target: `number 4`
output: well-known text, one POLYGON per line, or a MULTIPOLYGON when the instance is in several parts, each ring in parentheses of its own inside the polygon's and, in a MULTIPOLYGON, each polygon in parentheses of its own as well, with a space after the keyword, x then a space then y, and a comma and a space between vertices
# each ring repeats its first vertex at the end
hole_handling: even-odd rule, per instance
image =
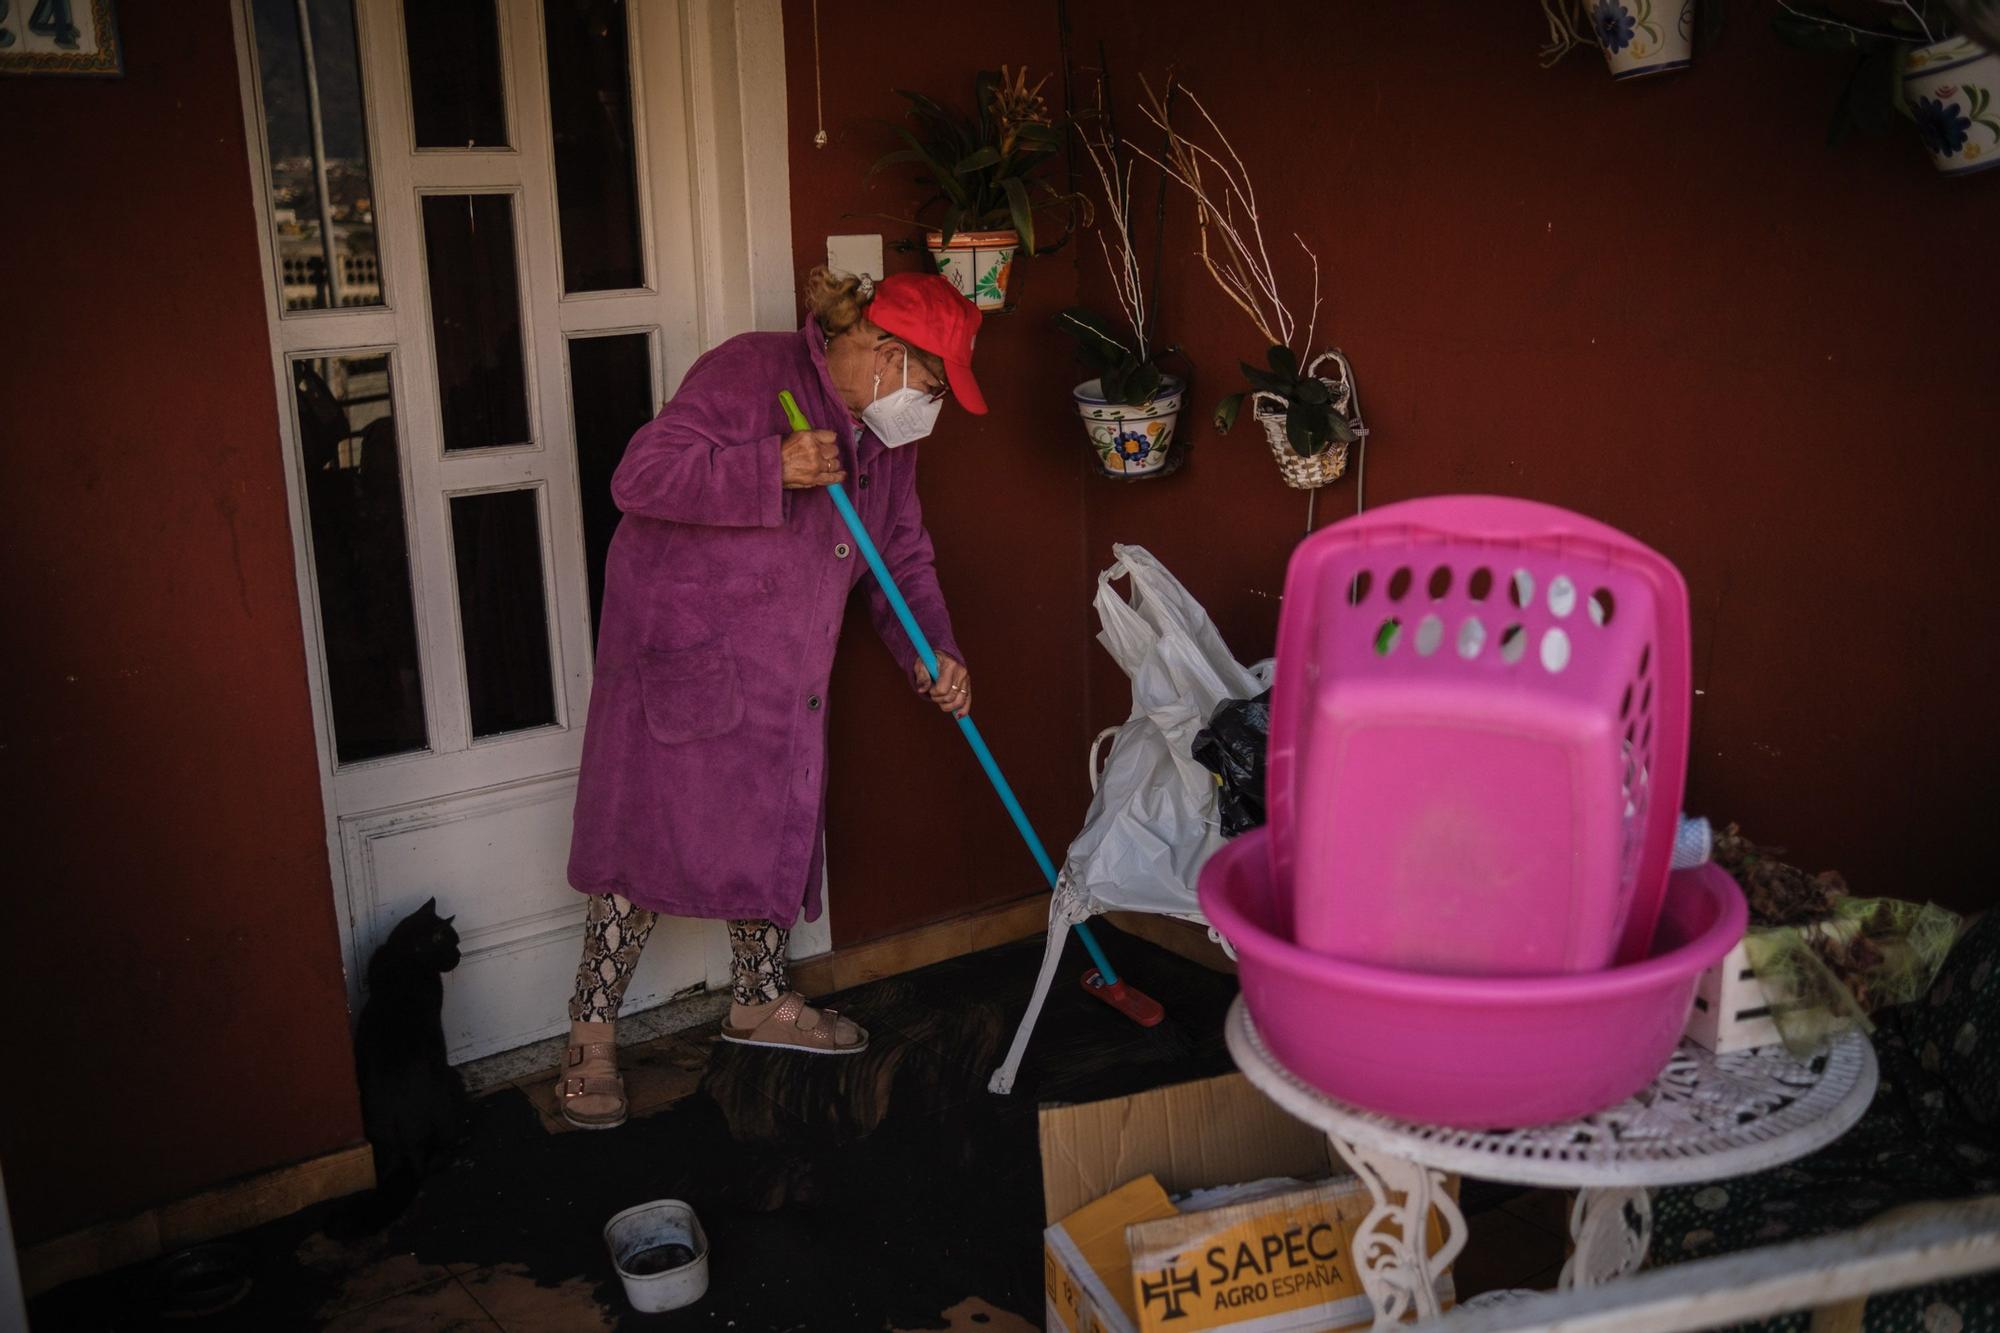
POLYGON ((76 50, 81 33, 72 20, 71 0, 39 0, 28 22, 29 30, 39 35, 51 37, 60 48, 76 50))

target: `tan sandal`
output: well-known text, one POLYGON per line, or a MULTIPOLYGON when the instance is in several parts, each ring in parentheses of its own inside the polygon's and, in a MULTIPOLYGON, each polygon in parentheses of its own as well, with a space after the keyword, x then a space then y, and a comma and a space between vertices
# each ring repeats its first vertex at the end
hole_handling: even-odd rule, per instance
POLYGON ((739 1045, 791 1050, 809 1054, 842 1056, 858 1054, 867 1049, 870 1037, 867 1031, 831 1009, 811 1009, 799 992, 789 992, 782 997, 765 1017, 752 1028, 739 1028, 723 1025, 721 1039, 739 1045), (816 1017, 813 1027, 802 1026, 800 1020, 809 1014, 816 1017))
POLYGON ((627 1118, 627 1101, 623 1082, 616 1065, 615 1024, 573 1022, 564 1064, 556 1088, 560 1114, 567 1123, 581 1129, 610 1129, 623 1124, 627 1118))

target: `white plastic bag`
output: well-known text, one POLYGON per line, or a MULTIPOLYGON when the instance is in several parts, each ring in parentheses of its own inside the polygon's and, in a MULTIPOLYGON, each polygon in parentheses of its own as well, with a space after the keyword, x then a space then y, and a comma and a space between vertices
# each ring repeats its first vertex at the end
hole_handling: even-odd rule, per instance
POLYGON ((1133 708, 1129 720, 1118 730, 1083 830, 1069 848, 1064 877, 1087 897, 1094 911, 1127 910, 1172 914, 1197 914, 1196 879, 1201 865, 1221 844, 1215 777, 1190 755, 1194 739, 1219 704, 1228 699, 1253 697, 1265 690, 1269 674, 1244 667, 1233 658, 1205 611, 1155 557, 1141 547, 1115 545, 1116 562, 1100 576, 1095 605, 1102 628, 1098 638, 1133 682, 1133 708), (1114 585, 1122 578, 1130 581, 1129 601, 1114 585))

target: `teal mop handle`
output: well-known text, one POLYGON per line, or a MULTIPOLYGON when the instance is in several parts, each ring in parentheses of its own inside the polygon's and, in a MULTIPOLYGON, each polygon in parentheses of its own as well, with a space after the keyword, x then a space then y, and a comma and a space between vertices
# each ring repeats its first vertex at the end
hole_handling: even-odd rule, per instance
MULTIPOLYGON (((940 663, 841 483, 832 483, 826 488, 896 616, 934 682, 940 677, 940 663)), ((961 715, 955 720, 1053 892, 1058 882, 1057 869, 970 715, 961 715)), ((1117 984, 1118 978, 1086 923, 1075 926, 1106 987, 1117 984)), ((789 391, 781 391, 779 396, 793 430, 803 431, 812 429, 789 391)))

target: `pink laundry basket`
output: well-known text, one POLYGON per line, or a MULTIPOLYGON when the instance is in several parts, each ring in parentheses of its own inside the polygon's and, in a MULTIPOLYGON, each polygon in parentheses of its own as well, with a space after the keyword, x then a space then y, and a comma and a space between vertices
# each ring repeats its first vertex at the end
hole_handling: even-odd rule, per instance
POLYGON ((1294 939, 1303 947, 1359 963, 1434 973, 1538 975, 1587 971, 1645 958, 1660 911, 1685 776, 1690 690, 1686 585, 1666 559, 1607 526, 1551 506, 1495 497, 1444 497, 1386 506, 1308 537, 1291 559, 1279 635, 1267 776, 1272 882, 1289 895, 1294 939))

